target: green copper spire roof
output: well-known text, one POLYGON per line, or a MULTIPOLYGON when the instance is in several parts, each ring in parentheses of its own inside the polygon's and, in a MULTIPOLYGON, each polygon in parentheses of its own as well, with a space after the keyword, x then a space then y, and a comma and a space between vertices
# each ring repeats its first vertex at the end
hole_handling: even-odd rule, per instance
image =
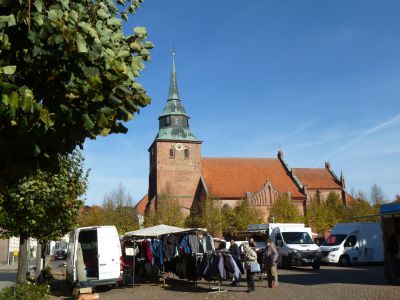
POLYGON ((181 102, 178 91, 178 87, 176 78, 175 61, 175 53, 173 53, 172 69, 170 81, 169 92, 167 102, 162 113, 159 117, 159 131, 156 137, 156 140, 168 140, 191 141, 199 141, 194 135, 191 131, 189 127, 189 116, 186 112, 181 102))
POLYGON ((179 95, 177 82, 176 77, 175 65, 175 61, 174 56, 175 58, 175 52, 173 52, 172 73, 171 71, 171 73, 169 90, 168 101, 173 100, 180 100, 179 95))

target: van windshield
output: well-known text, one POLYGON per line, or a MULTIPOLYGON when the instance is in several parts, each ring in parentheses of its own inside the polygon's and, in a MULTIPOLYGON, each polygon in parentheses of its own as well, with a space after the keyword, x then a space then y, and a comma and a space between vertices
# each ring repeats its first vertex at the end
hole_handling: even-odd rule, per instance
POLYGON ((340 245, 346 237, 348 235, 342 234, 332 234, 321 244, 324 246, 333 246, 340 245))
POLYGON ((282 232, 282 236, 284 240, 287 244, 311 244, 315 243, 313 241, 307 232, 282 232))

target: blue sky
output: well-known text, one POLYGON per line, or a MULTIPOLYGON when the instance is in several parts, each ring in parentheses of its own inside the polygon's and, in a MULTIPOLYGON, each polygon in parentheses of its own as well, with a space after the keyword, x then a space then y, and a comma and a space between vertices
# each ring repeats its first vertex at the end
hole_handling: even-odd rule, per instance
POLYGON ((126 135, 112 135, 85 143, 86 167, 91 168, 86 204, 101 204, 104 196, 121 182, 137 202, 148 191, 148 150, 158 131, 158 117, 166 103, 171 67, 171 47, 175 45, 177 76, 180 96, 187 111, 191 117, 191 128, 195 135, 203 141, 202 152, 205 157, 275 157, 280 146, 290 167, 323 167, 325 161, 330 161, 332 168, 338 175, 343 171, 348 189, 370 191, 372 184, 378 184, 389 199, 400 192, 400 1, 329 1, 205 0, 201 1, 175 0, 146 0, 138 11, 124 27, 128 35, 134 26, 146 26, 149 39, 155 44, 151 62, 147 64, 139 81, 147 90, 152 99, 151 105, 143 109, 135 119, 127 124, 129 131, 126 135))

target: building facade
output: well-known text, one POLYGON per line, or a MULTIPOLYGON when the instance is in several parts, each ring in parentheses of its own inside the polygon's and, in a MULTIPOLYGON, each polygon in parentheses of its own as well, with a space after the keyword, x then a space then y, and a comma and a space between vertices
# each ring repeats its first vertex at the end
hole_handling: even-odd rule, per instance
POLYGON ((276 158, 210 158, 202 157, 201 148, 202 142, 192 132, 190 126, 190 117, 184 108, 179 94, 174 59, 173 59, 168 98, 162 114, 158 117, 159 125, 158 134, 148 150, 150 155, 149 182, 148 193, 135 205, 139 213, 144 215, 145 211, 157 207, 157 202, 163 194, 179 202, 183 211, 189 213, 195 201, 203 201, 207 199, 219 199, 221 206, 233 207, 246 198, 251 204, 264 212, 265 219, 269 216, 269 209, 282 193, 289 196, 300 212, 304 214, 311 199, 317 198, 323 201, 331 191, 339 194, 345 206, 349 198, 345 190, 345 181, 342 175, 338 178, 327 161, 324 168, 290 168, 285 161, 283 152, 279 151, 276 158))

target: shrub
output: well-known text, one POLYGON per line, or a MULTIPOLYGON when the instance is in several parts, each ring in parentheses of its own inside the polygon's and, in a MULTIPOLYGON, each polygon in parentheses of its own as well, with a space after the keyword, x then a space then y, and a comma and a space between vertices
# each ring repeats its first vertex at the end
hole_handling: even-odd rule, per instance
POLYGON ((0 300, 37 300, 46 299, 49 292, 49 285, 38 285, 27 283, 16 285, 16 286, 3 289, 0 293, 0 300))

